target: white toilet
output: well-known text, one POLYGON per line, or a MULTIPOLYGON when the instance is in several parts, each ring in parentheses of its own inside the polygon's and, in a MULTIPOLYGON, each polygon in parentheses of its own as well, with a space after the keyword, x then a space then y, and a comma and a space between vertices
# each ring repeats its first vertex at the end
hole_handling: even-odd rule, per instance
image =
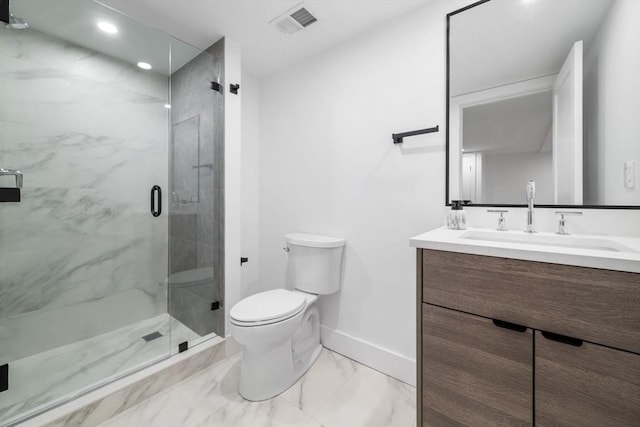
POLYGON ((296 382, 315 362, 321 351, 319 311, 315 303, 319 295, 333 294, 339 290, 341 278, 342 258, 345 239, 302 233, 293 233, 285 236, 288 254, 286 282, 284 288, 259 293, 239 301, 230 311, 230 333, 244 348, 240 380, 240 393, 246 400, 257 401, 269 399, 283 392, 296 382))

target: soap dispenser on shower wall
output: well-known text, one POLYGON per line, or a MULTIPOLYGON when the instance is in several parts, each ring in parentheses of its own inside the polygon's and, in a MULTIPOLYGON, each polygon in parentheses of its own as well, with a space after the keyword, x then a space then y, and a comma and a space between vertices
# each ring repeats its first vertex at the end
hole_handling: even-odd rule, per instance
POLYGON ((457 230, 462 230, 466 229, 466 213, 463 209, 462 202, 461 200, 452 200, 452 204, 451 209, 447 216, 447 228, 457 230))

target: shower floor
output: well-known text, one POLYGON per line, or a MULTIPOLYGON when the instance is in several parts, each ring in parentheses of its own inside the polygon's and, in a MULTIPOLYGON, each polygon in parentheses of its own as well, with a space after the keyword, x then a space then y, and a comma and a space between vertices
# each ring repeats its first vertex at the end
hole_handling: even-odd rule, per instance
POLYGON ((177 352, 178 342, 189 341, 190 345, 201 337, 177 320, 166 313, 107 333, 10 362, 10 389, 0 394, 0 426, 35 410, 45 408, 104 382, 166 357, 177 352), (163 335, 148 341, 142 338, 156 331, 163 335))

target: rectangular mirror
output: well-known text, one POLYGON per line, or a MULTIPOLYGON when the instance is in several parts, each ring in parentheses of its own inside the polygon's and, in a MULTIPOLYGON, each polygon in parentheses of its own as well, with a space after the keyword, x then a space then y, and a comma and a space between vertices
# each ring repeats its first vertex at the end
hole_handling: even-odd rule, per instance
POLYGON ((536 205, 554 207, 640 208, 640 0, 485 0, 451 13, 447 17, 447 206, 453 200, 464 200, 473 205, 488 206, 519 206, 525 204, 525 191, 528 180, 536 181, 536 205))

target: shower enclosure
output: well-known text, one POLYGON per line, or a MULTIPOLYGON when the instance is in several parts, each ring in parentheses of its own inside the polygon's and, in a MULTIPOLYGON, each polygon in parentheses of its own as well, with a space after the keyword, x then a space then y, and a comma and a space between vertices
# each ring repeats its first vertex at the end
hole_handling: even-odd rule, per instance
POLYGON ((29 28, 18 30, 0 25, 0 209, 0 426, 7 426, 124 375, 154 363, 217 334, 224 336, 223 294, 222 243, 223 93, 214 89, 223 81, 223 40, 204 52, 90 0, 11 0, 11 14, 28 22, 29 28))

